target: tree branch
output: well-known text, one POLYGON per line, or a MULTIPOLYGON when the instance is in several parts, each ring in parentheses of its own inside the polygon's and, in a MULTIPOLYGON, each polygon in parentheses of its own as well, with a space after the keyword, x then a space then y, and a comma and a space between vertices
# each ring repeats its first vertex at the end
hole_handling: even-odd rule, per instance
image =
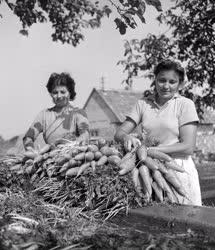
POLYGON ((13 5, 7 0, 5 0, 5 2, 12 11, 13 11, 13 5))

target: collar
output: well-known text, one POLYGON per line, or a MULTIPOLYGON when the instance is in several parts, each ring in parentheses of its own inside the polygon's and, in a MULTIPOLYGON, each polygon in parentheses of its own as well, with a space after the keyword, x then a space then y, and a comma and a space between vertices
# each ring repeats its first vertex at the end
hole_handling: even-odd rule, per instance
POLYGON ((172 100, 180 97, 180 94, 179 93, 175 93, 174 96, 163 105, 161 106, 156 102, 156 98, 154 97, 156 97, 156 93, 154 92, 149 93, 146 97, 145 96, 146 100, 150 101, 159 108, 159 109, 163 107, 163 108, 166 107, 167 104, 172 100))
MULTIPOLYGON (((148 94, 145 98, 148 100, 156 103, 156 98, 155 100, 156 93, 154 92, 152 92, 148 94)), ((174 95, 169 101, 173 99, 175 99, 181 96, 179 93, 175 93, 174 95)))

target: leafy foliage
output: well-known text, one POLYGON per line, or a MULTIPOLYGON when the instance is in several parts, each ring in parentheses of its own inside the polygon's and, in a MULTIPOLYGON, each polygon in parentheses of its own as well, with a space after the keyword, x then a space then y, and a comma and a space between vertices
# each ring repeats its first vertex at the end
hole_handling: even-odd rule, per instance
POLYGON ((155 7, 158 11, 162 11, 160 0, 117 0, 114 2, 111 0, 106 0, 107 4, 106 5, 102 4, 98 1, 86 0, 19 0, 13 1, 9 0, 5 0, 8 6, 19 18, 22 24, 21 34, 28 35, 28 28, 37 23, 43 23, 50 21, 54 30, 52 37, 53 41, 60 41, 63 43, 68 43, 76 46, 84 39, 83 30, 85 28, 99 28, 101 25, 101 19, 106 16, 109 17, 113 10, 111 7, 113 7, 117 10, 118 16, 115 20, 116 28, 119 29, 120 34, 125 34, 128 27, 133 28, 134 29, 137 25, 135 18, 136 17, 140 18, 141 22, 145 23, 144 15, 147 4, 155 7))
MULTIPOLYGON (((181 0, 177 2, 176 6, 161 14, 158 18, 159 21, 168 25, 171 30, 170 37, 164 34, 159 36, 151 35, 141 40, 136 39, 129 42, 125 41, 125 59, 119 62, 127 73, 127 79, 124 81, 128 84, 131 80, 133 78, 148 70, 150 71, 157 61, 163 58, 168 57, 180 60, 186 67, 187 77, 190 84, 183 91, 185 95, 194 100, 200 112, 202 106, 214 106, 214 101, 215 65, 215 2, 212 0, 206 0, 202 1, 194 0, 189 1, 181 0)), ((147 76, 151 76, 149 73, 147 76)))
POLYGON ((133 78, 138 77, 144 72, 146 74, 142 74, 142 76, 146 76, 150 78, 154 75, 149 71, 159 60, 168 56, 171 54, 174 47, 171 43, 169 38, 164 35, 157 37, 154 35, 149 34, 145 39, 140 40, 136 39, 132 39, 131 41, 125 41, 124 48, 125 48, 124 55, 126 59, 118 61, 118 65, 122 65, 124 68, 124 72, 127 72, 127 77, 124 81, 131 89, 132 83, 133 78))

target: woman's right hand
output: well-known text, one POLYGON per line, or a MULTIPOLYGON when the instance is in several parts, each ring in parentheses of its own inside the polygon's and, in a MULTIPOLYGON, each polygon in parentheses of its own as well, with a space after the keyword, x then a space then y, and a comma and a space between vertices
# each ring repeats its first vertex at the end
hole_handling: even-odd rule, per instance
POLYGON ((131 135, 125 135, 123 139, 123 145, 126 151, 131 151, 133 147, 134 148, 135 148, 141 145, 141 143, 139 139, 131 135))

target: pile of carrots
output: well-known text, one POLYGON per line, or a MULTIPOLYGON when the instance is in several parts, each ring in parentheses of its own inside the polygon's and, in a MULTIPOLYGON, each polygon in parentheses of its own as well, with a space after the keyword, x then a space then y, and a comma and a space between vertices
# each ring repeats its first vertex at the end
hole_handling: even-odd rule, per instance
POLYGON ((121 155, 118 149, 113 146, 109 146, 104 139, 99 139, 96 144, 80 145, 69 145, 69 144, 62 146, 53 148, 53 146, 47 145, 38 152, 25 152, 23 160, 24 162, 23 169, 23 173, 27 174, 32 176, 32 181, 39 177, 40 179, 47 176, 49 177, 60 176, 67 178, 78 177, 90 171, 96 171, 96 168, 101 167, 106 164, 118 164, 121 160, 121 155))
POLYGON ((180 166, 168 155, 152 148, 148 148, 144 145, 134 148, 131 152, 125 153, 121 148, 116 145, 111 146, 102 138, 96 142, 87 145, 69 144, 55 146, 47 145, 38 151, 29 151, 24 153, 22 159, 17 163, 10 166, 10 169, 18 175, 29 176, 31 181, 40 180, 44 178, 52 178, 59 177, 62 179, 74 179, 84 175, 90 172, 95 173, 98 168, 101 172, 102 167, 110 165, 115 166, 118 170, 119 176, 127 176, 133 180, 134 188, 138 197, 143 198, 146 202, 155 201, 163 202, 167 200, 171 202, 178 202, 178 194, 188 199, 187 195, 176 175, 176 171, 183 173, 185 171, 182 166, 180 166))
POLYGON ((184 173, 185 169, 177 164, 170 156, 164 153, 152 148, 146 148, 144 144, 128 153, 124 156, 119 165, 120 170, 119 172, 120 176, 131 172, 134 185, 135 189, 139 196, 143 196, 147 201, 154 200, 161 202, 163 202, 165 199, 173 203, 178 202, 178 194, 183 197, 189 200, 185 191, 176 174, 176 172, 184 173))

